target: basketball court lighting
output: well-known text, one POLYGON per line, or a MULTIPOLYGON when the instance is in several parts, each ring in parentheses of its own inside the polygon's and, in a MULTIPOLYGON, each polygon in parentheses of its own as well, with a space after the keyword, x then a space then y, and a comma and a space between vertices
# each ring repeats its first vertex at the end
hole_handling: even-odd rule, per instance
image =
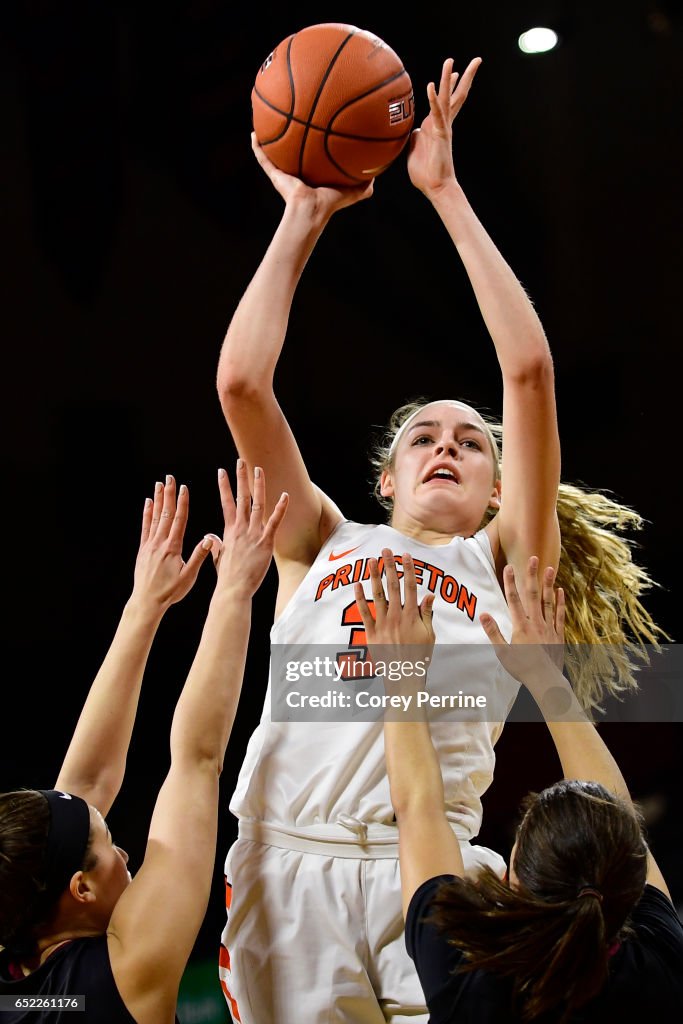
POLYGON ((534 27, 520 34, 518 41, 518 45, 521 51, 528 54, 546 52, 555 48, 558 42, 558 35, 552 29, 544 27, 534 27))

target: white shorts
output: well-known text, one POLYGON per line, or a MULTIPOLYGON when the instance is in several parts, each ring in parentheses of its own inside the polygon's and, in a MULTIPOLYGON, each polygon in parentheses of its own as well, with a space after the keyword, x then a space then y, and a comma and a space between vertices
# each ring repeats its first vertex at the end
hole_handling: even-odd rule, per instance
MULTIPOLYGON (((241 826, 240 836, 230 848, 225 866, 227 922, 221 938, 220 979, 234 1021, 243 1024, 396 1024, 427 1024, 428 1016, 417 974, 405 947, 399 868, 396 842, 371 856, 356 844, 291 843, 290 838, 267 832, 268 842, 245 837, 255 833, 241 826)), ((506 867, 504 859, 487 848, 460 841, 467 873, 474 874, 486 863, 502 876, 506 867)))

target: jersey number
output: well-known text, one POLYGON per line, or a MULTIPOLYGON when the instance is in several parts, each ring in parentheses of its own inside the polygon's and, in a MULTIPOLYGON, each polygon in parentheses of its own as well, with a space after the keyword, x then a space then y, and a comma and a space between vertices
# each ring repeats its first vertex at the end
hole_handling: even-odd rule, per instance
MULTIPOLYGON (((368 650, 367 637, 358 605, 355 600, 343 609, 341 620, 341 626, 351 626, 348 650, 336 653, 336 662, 339 667, 339 678, 346 680, 365 680, 374 678, 374 671, 368 650)), ((367 602, 372 618, 376 618, 375 609, 373 599, 367 602)))

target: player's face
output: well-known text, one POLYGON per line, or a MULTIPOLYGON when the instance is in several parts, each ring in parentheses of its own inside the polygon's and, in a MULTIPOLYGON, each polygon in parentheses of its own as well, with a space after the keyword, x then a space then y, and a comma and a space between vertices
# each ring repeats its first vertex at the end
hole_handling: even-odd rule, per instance
POLYGON ((128 854, 122 849, 114 844, 113 839, 104 819, 98 810, 90 806, 92 843, 89 851, 95 864, 90 870, 84 873, 87 877, 87 882, 97 898, 95 905, 97 917, 106 928, 116 903, 131 881, 131 876, 127 868, 128 854))
POLYGON ((382 494, 393 498, 394 508, 392 523, 397 529, 414 524, 448 534, 470 536, 478 529, 488 505, 498 508, 500 488, 495 479, 494 457, 483 420, 472 407, 453 403, 432 403, 415 415, 398 441, 392 469, 382 475, 382 494))

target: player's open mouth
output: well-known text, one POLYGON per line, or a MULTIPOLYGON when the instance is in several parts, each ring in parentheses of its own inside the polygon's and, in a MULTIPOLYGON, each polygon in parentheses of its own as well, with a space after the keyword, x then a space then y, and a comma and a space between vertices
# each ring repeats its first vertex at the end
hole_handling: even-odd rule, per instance
POLYGON ((451 484, 459 485, 460 481, 459 478, 454 472, 454 471, 446 467, 439 467, 432 471, 424 478, 423 483, 427 483, 437 481, 442 481, 451 484))

